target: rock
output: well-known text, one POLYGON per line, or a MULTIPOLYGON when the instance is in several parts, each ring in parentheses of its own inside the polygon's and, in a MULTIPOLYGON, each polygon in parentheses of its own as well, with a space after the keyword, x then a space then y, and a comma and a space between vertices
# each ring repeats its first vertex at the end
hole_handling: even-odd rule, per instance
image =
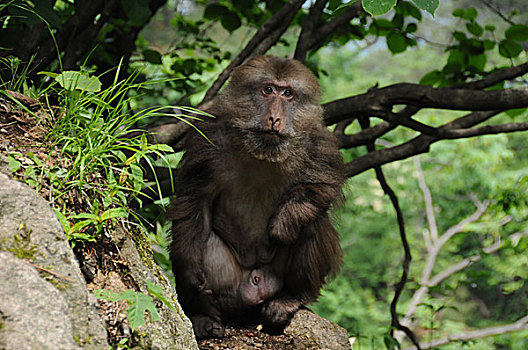
POLYGON ((284 334, 305 340, 300 348, 307 349, 350 350, 351 347, 346 330, 332 322, 322 318, 308 309, 300 309, 294 316, 291 322, 284 330, 284 334))
POLYGON ((174 349, 189 350, 198 349, 191 322, 185 315, 177 301, 177 296, 174 288, 153 259, 152 249, 139 230, 128 230, 118 227, 111 233, 111 237, 130 270, 130 274, 143 292, 147 293, 147 283, 150 281, 162 287, 164 297, 170 301, 175 310, 171 310, 164 304, 160 303, 158 310, 161 320, 160 322, 149 322, 135 330, 133 339, 134 349, 170 350, 174 349))
POLYGON ((62 228, 50 206, 29 187, 8 177, 5 173, 0 173, 0 339, 0 349, 108 349, 106 332, 97 311, 95 297, 87 291, 85 282, 80 272, 78 264, 66 239, 62 228))

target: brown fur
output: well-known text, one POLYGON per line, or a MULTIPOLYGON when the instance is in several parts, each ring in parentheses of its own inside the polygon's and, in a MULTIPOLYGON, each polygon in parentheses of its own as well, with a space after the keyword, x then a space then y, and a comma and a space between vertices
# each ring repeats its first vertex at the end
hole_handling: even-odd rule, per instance
POLYGON ((195 133, 189 135, 185 145, 185 152, 176 181, 177 197, 168 215, 173 221, 171 255, 180 302, 193 322, 197 337, 222 336, 227 315, 235 319, 248 310, 255 310, 264 323, 274 326, 283 326, 300 306, 315 300, 327 276, 338 273, 342 258, 338 235, 328 218, 328 210, 342 198, 341 188, 345 180, 342 160, 334 138, 324 125, 319 104, 320 88, 313 74, 298 61, 266 56, 248 61, 234 71, 228 85, 207 107, 206 111, 217 117, 198 125, 211 142, 195 133))

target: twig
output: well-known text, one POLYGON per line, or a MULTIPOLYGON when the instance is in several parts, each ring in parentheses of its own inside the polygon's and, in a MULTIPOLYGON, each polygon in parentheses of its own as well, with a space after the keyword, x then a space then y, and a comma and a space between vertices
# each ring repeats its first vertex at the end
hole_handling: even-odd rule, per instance
POLYGON ((24 260, 27 264, 39 270, 46 272, 69 282, 74 283, 74 280, 66 276, 48 269, 44 268, 29 261, 25 260, 24 260))
POLYGON ((424 173, 421 166, 421 162, 419 156, 415 156, 414 159, 415 168, 416 168, 418 176, 419 187, 423 194, 425 204, 426 214, 429 229, 427 234, 424 233, 424 239, 428 251, 431 251, 433 244, 437 242, 438 236, 438 230, 437 225, 431 193, 425 179, 424 173))

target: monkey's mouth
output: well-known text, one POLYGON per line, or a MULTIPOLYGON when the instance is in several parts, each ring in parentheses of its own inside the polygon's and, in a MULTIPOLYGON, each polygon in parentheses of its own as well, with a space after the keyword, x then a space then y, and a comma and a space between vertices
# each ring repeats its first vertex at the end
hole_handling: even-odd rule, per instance
POLYGON ((290 142, 290 136, 275 131, 258 129, 254 129, 249 133, 247 133, 244 142, 246 150, 256 158, 260 160, 266 160, 274 162, 283 161, 287 155, 287 147, 290 142))
POLYGON ((257 138, 261 138, 264 141, 266 141, 278 143, 285 142, 287 139, 289 137, 275 130, 271 130, 253 129, 252 132, 257 138))

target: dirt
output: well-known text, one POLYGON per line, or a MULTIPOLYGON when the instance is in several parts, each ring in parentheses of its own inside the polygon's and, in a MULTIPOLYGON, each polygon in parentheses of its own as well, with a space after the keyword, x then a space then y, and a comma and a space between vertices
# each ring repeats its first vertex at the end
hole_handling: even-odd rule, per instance
MULTIPOLYGON (((61 112, 58 108, 44 108, 44 104, 37 100, 15 92, 9 92, 13 99, 0 95, 0 153, 6 156, 10 154, 17 160, 22 163, 22 167, 14 173, 14 177, 23 180, 25 167, 33 163, 31 157, 38 159, 49 165, 59 164, 64 167, 68 166, 60 156, 60 151, 45 138, 54 114, 61 112)), ((89 242, 75 245, 74 251, 78 259, 89 290, 106 289, 119 293, 126 289, 138 290, 132 279, 128 277, 128 268, 110 239, 103 237, 96 242, 89 242)), ((299 345, 294 337, 283 335, 270 334, 263 331, 261 326, 239 328, 227 327, 224 338, 218 339, 207 339, 199 341, 200 349, 214 350, 227 349, 235 350, 242 349, 261 349, 266 350, 299 349, 299 345)), ((119 303, 102 300, 98 300, 99 313, 105 323, 110 345, 115 349, 119 348, 118 343, 125 338, 130 338, 132 334, 126 319, 126 303, 119 303)), ((50 192, 46 190, 46 186, 42 186, 37 192, 51 203, 55 202, 50 192)), ((76 194, 73 194, 62 202, 70 206, 82 202, 75 198, 76 194)))

